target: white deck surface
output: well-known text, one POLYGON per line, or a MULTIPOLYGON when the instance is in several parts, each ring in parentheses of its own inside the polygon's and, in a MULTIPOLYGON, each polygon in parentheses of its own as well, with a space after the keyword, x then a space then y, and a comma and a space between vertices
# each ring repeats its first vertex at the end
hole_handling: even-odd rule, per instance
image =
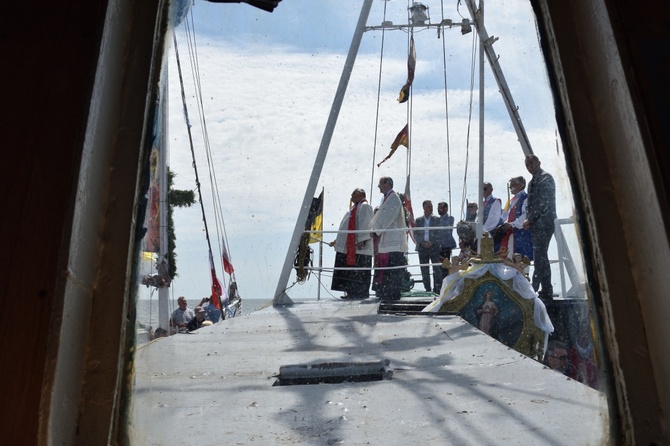
POLYGON ((608 407, 603 394, 559 374, 497 342, 455 316, 397 316, 376 314, 377 301, 347 302, 330 300, 318 302, 298 302, 292 307, 270 308, 208 327, 191 334, 160 339, 139 347, 136 358, 136 386, 131 421, 131 443, 138 445, 410 445, 598 445, 608 443, 608 407), (367 362, 389 359, 393 375, 391 380, 372 382, 271 387, 281 365, 332 362, 367 362))

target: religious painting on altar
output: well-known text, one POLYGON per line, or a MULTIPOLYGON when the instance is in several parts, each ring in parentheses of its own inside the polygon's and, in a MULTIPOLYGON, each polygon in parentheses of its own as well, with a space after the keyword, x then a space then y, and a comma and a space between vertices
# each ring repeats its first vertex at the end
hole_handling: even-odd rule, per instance
POLYGON ((505 345, 531 357, 541 356, 541 349, 543 344, 544 334, 534 323, 534 300, 523 299, 517 292, 512 289, 511 282, 503 281, 488 272, 481 277, 474 279, 465 279, 461 293, 441 306, 440 311, 458 314, 469 323, 505 345))
POLYGON ((472 296, 459 313, 468 322, 499 341, 508 346, 514 348, 523 331, 524 315, 520 305, 508 296, 502 288, 494 281, 488 281, 481 284, 472 291, 472 296))

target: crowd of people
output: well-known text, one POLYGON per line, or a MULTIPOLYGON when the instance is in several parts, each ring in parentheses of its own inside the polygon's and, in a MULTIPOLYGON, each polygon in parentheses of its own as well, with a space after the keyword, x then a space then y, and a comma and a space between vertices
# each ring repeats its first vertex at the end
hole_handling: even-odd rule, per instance
MULTIPOLYGON (((351 197, 352 207, 344 216, 340 224, 340 232, 331 244, 336 250, 335 267, 331 289, 344 292, 344 299, 363 299, 369 297, 370 287, 381 300, 399 300, 401 292, 403 276, 406 271, 408 246, 407 235, 407 213, 402 195, 393 190, 393 178, 381 177, 378 186, 383 198, 378 208, 374 209, 367 202, 365 190, 358 188, 353 191, 351 197), (370 265, 374 265, 374 275, 370 271, 370 265)), ((508 185, 512 197, 505 205, 493 193, 493 185, 488 182, 483 183, 482 228, 492 236, 495 253, 520 269, 534 261, 532 286, 542 300, 550 301, 553 297, 548 247, 554 232, 554 222, 556 218, 556 200, 554 178, 542 168, 538 156, 530 155, 525 158, 525 165, 531 176, 529 183, 521 176, 510 178, 508 185)), ((451 260, 452 250, 459 246, 461 259, 454 260, 460 264, 476 253, 475 226, 479 216, 479 205, 475 202, 467 203, 465 220, 457 224, 458 245, 453 235, 454 217, 448 214, 448 203, 438 202, 438 216, 433 214, 434 209, 431 199, 422 202, 423 214, 414 220, 412 234, 416 244, 424 290, 439 294, 443 279, 447 272, 442 266, 444 260, 451 260), (432 227, 449 227, 450 229, 428 229, 432 227)))

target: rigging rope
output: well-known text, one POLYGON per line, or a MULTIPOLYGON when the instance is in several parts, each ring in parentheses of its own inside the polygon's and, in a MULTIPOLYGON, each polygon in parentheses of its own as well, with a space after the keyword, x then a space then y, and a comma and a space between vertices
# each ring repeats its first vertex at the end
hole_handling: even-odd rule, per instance
MULTIPOLYGON (((190 24, 188 19, 184 21, 185 26, 186 38, 192 77, 195 88, 196 101, 207 163, 211 197, 213 207, 217 242, 219 263, 225 272, 225 266, 223 260, 224 250, 228 260, 232 263, 232 256, 230 252, 225 224, 216 173, 213 162, 213 158, 204 109, 197 48, 195 36, 193 15, 192 10, 189 12, 190 24)), ((203 215, 203 221, 206 218, 197 173, 195 157, 192 146, 193 165, 196 172, 196 183, 198 187, 203 215)), ((233 270, 230 274, 231 284, 235 282, 235 275, 233 270)), ((224 274, 222 278, 224 287, 229 288, 224 274)), ((211 254, 211 243, 207 232, 208 245, 211 254)), ((186 101, 182 81, 182 99, 186 101)), ((186 114, 186 105, 184 101, 184 108, 186 114)), ((191 131, 189 126, 189 136, 191 131)))
MULTIPOLYGON (((376 154, 376 147, 378 135, 381 88, 382 71, 383 65, 383 60, 385 37, 385 29, 382 29, 382 33, 379 68, 378 83, 376 108, 375 125, 373 144, 373 152, 370 177, 370 183, 369 196, 372 197, 372 193, 374 186, 374 174, 376 154)), ((386 22, 387 2, 384 2, 383 15, 383 22, 386 22)))
MULTIPOLYGON (((219 258, 222 259, 222 249, 225 249, 229 259, 232 260, 228 243, 222 206, 218 186, 218 182, 213 164, 213 159, 206 120, 205 119, 204 106, 202 96, 202 90, 200 80, 199 63, 194 32, 189 32, 193 36, 189 47, 192 55, 191 59, 193 80, 196 87, 196 94, 199 113, 208 168, 215 219, 215 223, 217 228, 217 244, 219 252, 219 258)), ((235 282, 234 272, 230 275, 235 282)), ((191 10, 191 22, 193 22, 193 15, 191 10)), ((225 275, 224 277, 224 286, 225 284, 225 275)))
POLYGON ((190 122, 187 106, 183 81, 181 66, 177 42, 176 38, 176 34, 173 34, 173 40, 174 44, 181 91, 183 110, 187 125, 187 132, 189 139, 190 147, 192 158, 192 165, 194 169, 195 179, 197 189, 203 217, 203 221, 208 247, 210 252, 212 251, 207 222, 205 215, 204 203, 202 197, 201 184, 199 178, 195 154, 190 122))
MULTIPOLYGON (((445 135, 447 158, 447 180, 448 204, 453 216, 452 198, 451 175, 450 138, 449 111, 447 75, 446 43, 446 38, 444 38, 444 33, 442 33, 442 44, 443 66, 444 93, 445 105, 445 123, 446 131, 445 135)), ((441 0, 440 4, 441 6, 441 23, 443 23, 445 18, 444 11, 444 0, 441 0)), ((438 38, 440 29, 438 28, 438 38)))
MULTIPOLYGON (((412 137, 413 133, 412 129, 413 93, 413 84, 410 88, 409 100, 407 102, 407 108, 406 119, 408 127, 407 136, 406 171, 405 176, 408 183, 411 172, 411 159, 412 137)), ((410 28, 411 30, 407 37, 407 48, 409 48, 414 36, 414 29, 410 28)), ((410 2, 414 0, 408 0, 407 15, 407 23, 410 23, 410 2)))
POLYGON ((476 45, 476 41, 477 33, 472 33, 473 42, 471 56, 470 96, 469 99, 468 120, 466 142, 466 154, 461 203, 461 220, 465 219, 467 199, 467 183, 469 160, 470 136, 472 120, 473 104, 474 94, 475 72, 478 49, 478 45, 476 45))

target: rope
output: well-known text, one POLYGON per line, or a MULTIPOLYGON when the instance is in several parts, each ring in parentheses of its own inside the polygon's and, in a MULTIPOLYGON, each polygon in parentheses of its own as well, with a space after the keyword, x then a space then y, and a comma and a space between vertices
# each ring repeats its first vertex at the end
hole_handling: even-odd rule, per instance
POLYGON ((463 183, 461 203, 461 220, 465 219, 465 209, 467 201, 467 183, 469 160, 470 139, 472 119, 474 93, 475 73, 478 45, 475 44, 476 42, 477 33, 473 33, 472 37, 473 41, 472 50, 470 86, 469 109, 468 112, 468 119, 466 143, 466 153, 464 174, 463 183))
MULTIPOLYGON (((446 129, 445 134, 445 140, 447 156, 447 180, 448 204, 453 216, 452 199, 451 174, 450 151, 450 137, 449 114, 448 88, 447 77, 446 41, 444 37, 444 33, 442 33, 443 74, 444 86, 445 112, 445 125, 446 129)), ((440 4, 441 8, 441 22, 445 19, 444 12, 444 0, 441 0, 440 4)))
MULTIPOLYGON (((196 39, 195 38, 193 12, 189 11, 190 24, 188 20, 184 21, 187 45, 192 77, 195 88, 196 101, 207 163, 207 172, 211 188, 211 200, 213 207, 216 238, 217 242, 219 263, 223 269, 223 248, 232 264, 233 259, 229 247, 223 212, 216 173, 213 162, 213 156, 205 116, 198 56, 196 39)), ((206 235, 210 252, 212 251, 210 238, 207 229, 206 217, 200 187, 197 175, 195 156, 193 154, 193 164, 196 171, 196 179, 206 231, 206 235)), ((228 288, 227 280, 224 273, 223 278, 223 287, 228 288)), ((193 153, 193 146, 189 127, 189 136, 191 143, 192 155, 193 153)), ((231 275, 231 281, 235 282, 234 271, 231 275)), ((182 82, 182 101, 185 98, 182 82)), ((184 102, 185 111, 186 106, 184 102)))
MULTIPOLYGON (((407 144, 406 163, 406 173, 405 175, 409 182, 411 171, 411 159, 412 137, 413 133, 412 128, 412 118, 413 96, 412 92, 413 90, 413 84, 410 88, 409 100, 407 102, 407 115, 408 133, 407 138, 408 146, 407 144)), ((411 47, 410 46, 410 42, 414 35, 414 28, 410 28, 411 30, 407 37, 407 48, 411 47)), ((407 15, 407 23, 410 23, 410 1, 414 0, 408 0, 407 15)))
MULTIPOLYGON (((376 108, 375 125, 373 143, 373 155, 371 161, 371 166, 369 195, 371 198, 374 185, 374 173, 376 154, 376 147, 378 135, 380 102, 382 73, 385 36, 385 29, 382 29, 382 33, 379 68, 378 82, 377 99, 376 108)), ((384 2, 383 17, 383 22, 386 21, 387 2, 384 2)))
POLYGON ((187 124, 187 132, 189 139, 191 155, 192 155, 192 165, 194 169, 196 185, 202 213, 205 232, 209 250, 211 253, 211 245, 208 228, 202 196, 201 185, 198 172, 192 135, 190 122, 186 100, 181 65, 176 37, 176 34, 173 34, 173 40, 174 44, 181 91, 183 110, 187 124))

